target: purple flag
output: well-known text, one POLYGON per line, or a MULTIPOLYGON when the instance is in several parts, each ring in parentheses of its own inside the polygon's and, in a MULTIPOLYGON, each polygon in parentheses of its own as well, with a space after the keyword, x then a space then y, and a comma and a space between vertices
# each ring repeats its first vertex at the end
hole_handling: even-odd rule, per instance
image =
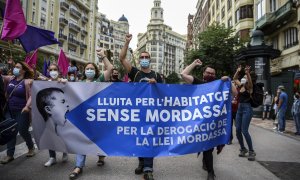
POLYGON ((63 76, 66 76, 68 72, 69 61, 65 54, 64 53, 62 49, 61 48, 58 60, 58 65, 63 76))
POLYGON ((38 49, 40 47, 53 44, 60 44, 54 36, 54 32, 42 29, 28 25, 27 24, 27 29, 25 33, 19 37, 19 40, 22 45, 24 49, 27 53, 34 50, 38 49))
POLYGON ((27 27, 25 17, 22 9, 20 0, 7 0, 6 3, 5 11, 4 16, 4 20, 2 32, 1 39, 8 40, 12 40, 17 38, 23 34, 26 30, 27 27))
POLYGON ((48 64, 46 60, 47 59, 44 59, 43 70, 43 75, 47 77, 48 64))

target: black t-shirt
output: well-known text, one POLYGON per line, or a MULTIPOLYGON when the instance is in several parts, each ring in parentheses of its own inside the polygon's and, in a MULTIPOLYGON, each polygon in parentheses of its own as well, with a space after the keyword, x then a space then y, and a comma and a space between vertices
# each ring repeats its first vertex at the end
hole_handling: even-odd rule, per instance
POLYGON ((132 67, 130 72, 128 74, 129 78, 133 81, 131 82, 148 82, 150 78, 151 79, 154 78, 157 82, 158 83, 162 83, 162 80, 160 75, 154 71, 150 70, 152 71, 148 73, 146 73, 142 71, 141 71, 135 67, 132 67))
POLYGON ((119 79, 113 80, 111 78, 109 82, 123 82, 123 81, 119 79))
POLYGON ((194 80, 193 80, 192 84, 202 84, 207 83, 202 80, 198 79, 198 78, 193 76, 194 80))

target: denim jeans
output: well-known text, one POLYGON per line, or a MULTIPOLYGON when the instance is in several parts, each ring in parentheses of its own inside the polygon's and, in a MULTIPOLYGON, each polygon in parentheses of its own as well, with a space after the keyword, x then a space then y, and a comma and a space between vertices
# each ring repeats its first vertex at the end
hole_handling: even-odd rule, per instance
POLYGON ((280 110, 279 108, 278 115, 278 121, 279 129, 278 127, 279 131, 285 131, 285 123, 286 125, 285 120, 286 108, 281 108, 280 110))
POLYGON ((296 133, 298 133, 299 135, 300 131, 300 113, 297 113, 293 115, 293 118, 295 122, 296 128, 296 133))
POLYGON ((83 168, 85 166, 86 156, 87 155, 82 155, 76 154, 76 167, 83 168))
POLYGON ((251 137, 249 133, 249 126, 253 115, 253 111, 250 103, 239 103, 238 110, 236 116, 236 132, 237 138, 239 142, 241 149, 245 149, 243 138, 243 136, 244 136, 248 145, 249 150, 252 151, 253 151, 253 147, 251 137))
MULTIPOLYGON (((34 144, 32 140, 31 134, 29 132, 30 121, 29 117, 29 113, 21 113, 21 111, 11 111, 11 114, 12 118, 16 119, 16 120, 18 124, 18 131, 26 143, 27 146, 29 150, 33 149, 34 148, 34 144)), ((16 137, 12 139, 12 140, 8 142, 7 147, 7 156, 9 156, 13 157, 15 152, 15 147, 17 138, 16 137)), ((6 117, 10 117, 9 112, 7 112, 6 115, 6 117)))
POLYGON ((141 157, 137 158, 139 159, 139 164, 143 164, 144 167, 143 172, 150 171, 152 172, 153 170, 153 162, 154 158, 146 158, 141 157))

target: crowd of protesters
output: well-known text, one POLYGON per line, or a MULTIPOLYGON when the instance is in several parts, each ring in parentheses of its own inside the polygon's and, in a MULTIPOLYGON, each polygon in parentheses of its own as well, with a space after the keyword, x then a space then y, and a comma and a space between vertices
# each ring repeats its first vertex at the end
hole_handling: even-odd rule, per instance
MULTIPOLYGON (((20 134, 25 141, 28 148, 27 158, 35 155, 35 149, 29 129, 30 125, 31 95, 31 85, 34 79, 48 81, 58 81, 63 83, 79 81, 84 82, 128 82, 128 80, 121 80, 120 73, 110 62, 105 49, 100 49, 96 51, 98 57, 103 63, 106 70, 101 72, 96 64, 92 63, 86 63, 82 71, 80 71, 75 61, 71 61, 68 71, 67 77, 62 77, 58 64, 53 63, 49 65, 47 75, 34 71, 24 62, 18 62, 8 61, 5 68, 0 69, 2 76, 0 76, 1 117, 8 116, 14 117, 18 122, 18 130, 20 134), (2 106, 7 103, 6 107, 2 106)), ((257 77, 250 66, 243 67, 239 66, 233 78, 232 85, 232 122, 236 127, 236 134, 240 147, 239 157, 246 157, 251 161, 255 160, 256 153, 254 150, 253 143, 249 131, 249 127, 253 114, 253 110, 250 103, 251 95, 253 91, 253 86, 256 82, 257 77), (244 137, 248 146, 248 150, 244 144, 244 137), (240 74, 244 74, 243 78, 240 74)), ((140 68, 132 66, 130 62, 126 59, 127 52, 132 35, 128 34, 125 38, 125 43, 120 54, 120 62, 124 68, 130 82, 164 83, 165 77, 151 69, 151 58, 148 52, 141 52, 139 58, 140 68)), ((270 112, 274 103, 275 114, 275 119, 277 119, 276 128, 280 132, 285 131, 285 115, 287 108, 287 97, 284 86, 280 86, 274 98, 269 91, 265 94, 263 118, 271 118, 270 112)), ((210 65, 203 67, 202 80, 189 74, 197 66, 202 66, 201 59, 197 59, 185 68, 180 74, 183 80, 189 84, 201 84, 210 82, 216 80, 216 69, 210 65)), ((149 180, 154 180, 153 172, 154 158, 138 157, 138 166, 135 170, 135 174, 143 174, 144 179, 149 180)), ((203 152, 203 169, 208 172, 207 179, 215 179, 215 174, 213 166, 213 152, 214 148, 203 152)), ((69 175, 69 179, 76 179, 83 171, 86 159, 86 155, 77 154, 75 167, 69 175)), ((292 114, 295 120, 297 128, 296 134, 300 135, 300 100, 299 93, 296 93, 292 110, 292 114)), ((0 162, 4 164, 8 163, 14 160, 14 156, 16 137, 7 144, 7 156, 0 162)), ((43 166, 50 167, 56 163, 56 152, 49 149, 49 158, 43 166)), ((105 156, 98 156, 97 166, 103 166, 105 163, 105 156)), ((68 161, 68 154, 63 151, 62 162, 68 161)), ((216 147, 218 155, 225 145, 220 145, 216 147)), ((230 80, 226 75, 221 78, 224 82, 230 80)), ((228 144, 232 144, 233 136, 232 132, 228 144)))

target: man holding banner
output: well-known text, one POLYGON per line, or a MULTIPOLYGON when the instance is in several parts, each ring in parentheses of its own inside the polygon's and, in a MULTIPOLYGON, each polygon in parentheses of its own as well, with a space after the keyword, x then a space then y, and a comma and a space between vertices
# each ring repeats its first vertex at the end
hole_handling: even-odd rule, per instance
MULTIPOLYGON (((147 82, 151 84, 154 83, 162 83, 162 81, 161 76, 150 68, 150 54, 147 52, 141 52, 139 60, 141 69, 140 70, 135 67, 132 66, 130 62, 126 60, 126 56, 129 44, 132 38, 132 34, 127 34, 126 37, 125 43, 120 53, 120 60, 122 64, 128 73, 129 78, 134 82, 147 82)), ((135 170, 135 174, 139 174, 144 173, 144 179, 147 180, 153 180, 153 162, 154 158, 147 158, 139 157, 139 164, 137 168, 135 170)))
MULTIPOLYGON (((183 80, 190 84, 202 84, 211 82, 215 80, 216 79, 215 75, 216 75, 215 69, 212 66, 208 65, 204 67, 203 72, 203 79, 201 80, 191 75, 189 75, 192 70, 197 66, 201 66, 203 64, 202 63, 200 59, 196 59, 193 63, 188 66, 182 71, 181 76, 183 80)), ((208 173, 207 180, 213 180, 215 179, 215 175, 213 167, 213 152, 214 148, 213 148, 203 152, 203 158, 202 163, 203 161, 203 169, 207 171, 208 173)), ((224 145, 220 145, 218 146, 217 147, 217 154, 221 153, 222 149, 223 149, 224 145)), ((236 96, 237 92, 234 86, 232 86, 231 89, 233 96, 236 96)), ((229 79, 226 75, 221 78, 223 81, 227 81, 229 79)))

